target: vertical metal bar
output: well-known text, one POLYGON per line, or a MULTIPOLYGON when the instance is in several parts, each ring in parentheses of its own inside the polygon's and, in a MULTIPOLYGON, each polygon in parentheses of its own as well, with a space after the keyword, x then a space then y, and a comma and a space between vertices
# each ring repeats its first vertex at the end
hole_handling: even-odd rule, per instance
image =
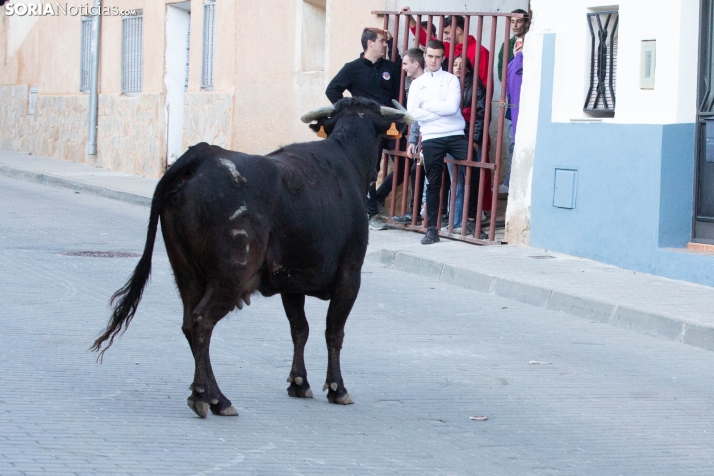
POLYGON ((421 20, 422 16, 417 14, 416 19, 416 24, 415 33, 416 31, 414 42, 414 47, 417 48, 420 46, 420 32, 422 27, 421 26, 421 20))
POLYGON ((610 39, 610 55, 609 82, 609 86, 611 94, 612 102, 612 108, 615 109, 616 103, 616 98, 613 81, 614 61, 614 47, 613 43, 619 22, 619 15, 615 12, 615 23, 611 32, 610 39))
MULTIPOLYGON (((502 67, 502 77, 506 78, 501 89, 501 94, 498 121, 498 133, 496 146, 495 167, 492 178, 494 185, 494 192, 492 196, 491 212, 489 234, 488 240, 492 242, 495 240, 495 226, 498 203, 498 193, 496 184, 498 183, 500 174, 500 163, 503 141, 503 136, 505 120, 506 92, 507 76, 508 66, 505 61, 502 67)), ((505 33, 504 44, 509 44, 510 34, 507 21, 505 28, 505 33)), ((495 47, 495 36, 492 42, 492 48, 495 47)))
MULTIPOLYGON (((412 210, 412 226, 416 226, 417 218, 421 211, 418 206, 419 200, 422 194, 421 185, 421 172, 422 167, 420 159, 418 153, 416 158, 414 159, 416 163, 415 180, 413 201, 412 210)), ((421 151, 421 139, 419 139, 417 146, 417 150, 421 151)), ((421 224, 424 225, 425 221, 424 219, 421 224)), ((424 215, 426 217, 426 209, 424 215)))
MULTIPOLYGON (((449 203, 449 212, 448 229, 448 233, 453 233, 454 220, 455 220, 454 214, 456 201, 456 188, 458 184, 458 165, 452 163, 453 173, 451 177, 450 176, 451 181, 449 203)), ((448 164, 445 163, 445 168, 448 173, 448 164)), ((442 193, 443 191, 443 184, 442 186, 442 193)))
MULTIPOLYGON (((399 65, 401 72, 400 86, 399 101, 402 105, 406 105, 405 100, 406 93, 405 89, 406 73, 400 65, 399 65)), ((403 41, 403 53, 405 56, 408 49, 409 39, 409 20, 412 16, 405 16, 404 40, 403 41)), ((395 42, 398 40, 395 38, 395 42)), ((399 18, 399 16, 396 17, 399 18)))
POLYGON ((455 19, 452 15, 451 34, 449 43, 448 64, 448 71, 453 73, 453 67, 455 48, 455 43, 454 39, 455 33, 455 19))
MULTIPOLYGON (((397 49, 400 26, 400 17, 397 15, 395 15, 394 20, 394 32, 392 36, 392 44, 391 61, 396 62, 398 47, 397 49)), ((397 65, 400 67, 401 69, 401 65, 397 65)))
POLYGON ((409 174, 410 176, 411 163, 409 159, 405 156, 404 161, 402 196, 401 209, 400 216, 402 216, 406 213, 408 189, 409 187, 409 174))
POLYGON ((427 40, 425 43, 425 46, 432 37, 431 30, 432 30, 433 22, 433 15, 428 15, 427 19, 427 23, 426 36, 427 40))
MULTIPOLYGON (((467 161, 472 162, 474 158, 474 146, 479 148, 479 144, 474 144, 474 132, 475 126, 478 89, 478 85, 480 81, 479 74, 479 69, 483 29, 483 16, 478 16, 478 21, 475 53, 471 105, 470 103, 471 110, 469 122, 469 145, 467 161)), ((470 203, 470 194, 474 192, 471 189, 471 177, 473 173, 481 173, 472 167, 467 167, 465 176, 464 195, 464 204, 462 216, 462 225, 461 237, 466 235, 466 225, 468 218, 468 203, 470 203)), ((485 123, 482 131, 484 136, 488 135, 488 130, 485 123)), ((478 188, 482 187, 480 180, 478 188)), ((482 162, 483 160, 483 148, 482 150, 482 162)))
POLYGON ((592 15, 588 15, 587 18, 590 31, 591 35, 591 49, 590 80, 590 84, 586 99, 584 106, 584 109, 588 109, 588 105, 590 104, 590 100, 593 90, 594 85, 595 65, 595 35, 592 24, 592 15))
POLYGON ((444 15, 440 15, 439 18, 439 22, 438 39, 443 42, 444 30, 444 15))
MULTIPOLYGON (((465 14, 464 23, 464 39, 462 51, 462 67, 459 80, 462 93, 462 109, 463 107, 463 100, 464 82, 467 70, 467 58, 468 60, 467 51, 468 35, 470 27, 470 16, 465 14)), ((472 144, 472 138, 469 142, 470 147, 472 144)), ((452 32, 453 30, 453 24, 452 26, 452 32)))
MULTIPOLYGON (((389 215, 390 217, 395 216, 396 202, 396 198, 398 183, 398 176, 399 164, 401 163, 402 157, 398 155, 393 155, 392 188, 390 200, 390 208, 389 215)), ((395 150, 399 151, 400 139, 395 139, 396 145, 395 150)))
MULTIPOLYGON (((86 64, 89 78, 90 99, 88 121, 88 136, 86 150, 88 155, 97 155, 97 132, 98 110, 98 75, 100 46, 100 34, 101 28, 100 15, 98 14, 86 23, 91 26, 91 64, 86 64)), ((100 8, 100 0, 94 0, 95 11, 99 12, 100 8)))
MULTIPOLYGON (((438 233, 441 229, 442 223, 441 225, 443 207, 444 199, 444 187, 447 174, 448 176, 448 170, 446 166, 442 170, 442 175, 440 179, 441 181, 441 186, 437 217, 436 222, 436 227, 438 233)), ((431 226, 435 226, 430 223, 429 224, 431 226)))
MULTIPOLYGON (((493 91, 494 87, 493 80, 494 59, 496 55, 491 55, 489 59, 486 86, 487 90, 484 123, 484 131, 483 144, 481 152, 482 156, 482 162, 486 162, 485 156, 488 152, 489 142, 489 136, 487 132, 490 127, 493 91)), ((480 236, 482 225, 483 197, 485 188, 490 185, 485 183, 486 168, 480 168, 479 173, 479 185, 474 236, 477 240, 480 236)), ((503 79, 501 87, 502 95, 505 94, 507 81, 506 74, 508 62, 507 50, 510 40, 508 25, 511 16, 505 16, 506 24, 505 30, 506 40, 504 44, 504 57, 502 74, 503 79)), ((497 17, 491 16, 491 26, 490 51, 495 51, 495 45, 497 28, 498 24, 497 17)), ((502 125, 499 129, 498 134, 502 135, 503 130, 502 125)), ((501 141, 503 137, 499 136, 498 140, 501 141)), ((496 157, 497 164, 500 157, 496 157)))

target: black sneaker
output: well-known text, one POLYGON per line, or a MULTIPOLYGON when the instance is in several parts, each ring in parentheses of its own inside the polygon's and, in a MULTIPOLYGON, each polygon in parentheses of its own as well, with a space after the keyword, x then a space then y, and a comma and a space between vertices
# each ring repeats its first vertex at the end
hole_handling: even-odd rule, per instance
POLYGON ((421 240, 421 244, 432 244, 440 241, 440 238, 437 231, 436 227, 429 227, 425 235, 421 240))
POLYGON ((397 223, 411 223, 412 221, 412 217, 411 213, 408 212, 401 216, 396 216, 392 218, 392 222, 393 221, 397 223))

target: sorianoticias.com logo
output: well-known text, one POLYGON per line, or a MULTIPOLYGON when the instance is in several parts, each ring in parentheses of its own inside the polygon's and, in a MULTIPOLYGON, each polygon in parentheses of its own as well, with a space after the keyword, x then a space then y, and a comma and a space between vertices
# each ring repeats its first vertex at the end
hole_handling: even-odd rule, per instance
MULTIPOLYGON (((98 6, 86 4, 78 5, 71 5, 57 2, 55 3, 5 3, 5 14, 7 16, 90 16, 94 15, 111 16, 127 16, 136 14, 135 10, 123 10, 116 6, 108 6, 102 5, 98 6)), ((0 0, 0 6, 5 2, 0 0)))

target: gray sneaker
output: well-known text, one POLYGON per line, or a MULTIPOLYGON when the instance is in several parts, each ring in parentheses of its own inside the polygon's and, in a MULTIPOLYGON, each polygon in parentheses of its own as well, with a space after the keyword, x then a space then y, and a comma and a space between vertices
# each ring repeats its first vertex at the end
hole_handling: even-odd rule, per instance
POLYGON ((387 229, 387 225, 384 221, 381 216, 377 214, 378 215, 373 215, 369 220, 369 228, 372 230, 383 230, 387 229))
POLYGON ((389 217, 389 214, 387 210, 384 205, 384 204, 378 202, 377 204, 379 216, 380 215, 384 217, 389 217))

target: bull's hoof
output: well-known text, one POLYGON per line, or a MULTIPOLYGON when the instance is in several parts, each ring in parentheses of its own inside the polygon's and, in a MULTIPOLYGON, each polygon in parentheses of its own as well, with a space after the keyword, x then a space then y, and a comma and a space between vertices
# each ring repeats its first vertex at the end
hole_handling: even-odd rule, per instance
POLYGON ((298 377, 290 385, 287 389, 288 395, 292 397, 301 398, 313 398, 313 393, 306 379, 303 380, 302 378, 298 377), (296 384, 297 380, 301 382, 301 386, 296 384))
POLYGON ((239 414, 235 408, 231 405, 227 407, 222 409, 218 409, 217 405, 211 405, 210 408, 211 408, 211 412, 216 415, 227 416, 238 416, 239 414))
POLYGON ((187 399, 188 406, 200 417, 204 419, 208 416, 209 404, 203 401, 199 400, 192 396, 187 399))
POLYGON ((329 390, 327 396, 328 402, 338 404, 344 405, 353 404, 354 402, 349 395, 345 387, 334 389, 332 387, 337 385, 332 385, 328 386, 329 390))
POLYGON ((215 400, 211 402, 210 407, 211 412, 215 415, 226 416, 238 416, 238 413, 229 400, 221 395, 221 398, 215 400))

